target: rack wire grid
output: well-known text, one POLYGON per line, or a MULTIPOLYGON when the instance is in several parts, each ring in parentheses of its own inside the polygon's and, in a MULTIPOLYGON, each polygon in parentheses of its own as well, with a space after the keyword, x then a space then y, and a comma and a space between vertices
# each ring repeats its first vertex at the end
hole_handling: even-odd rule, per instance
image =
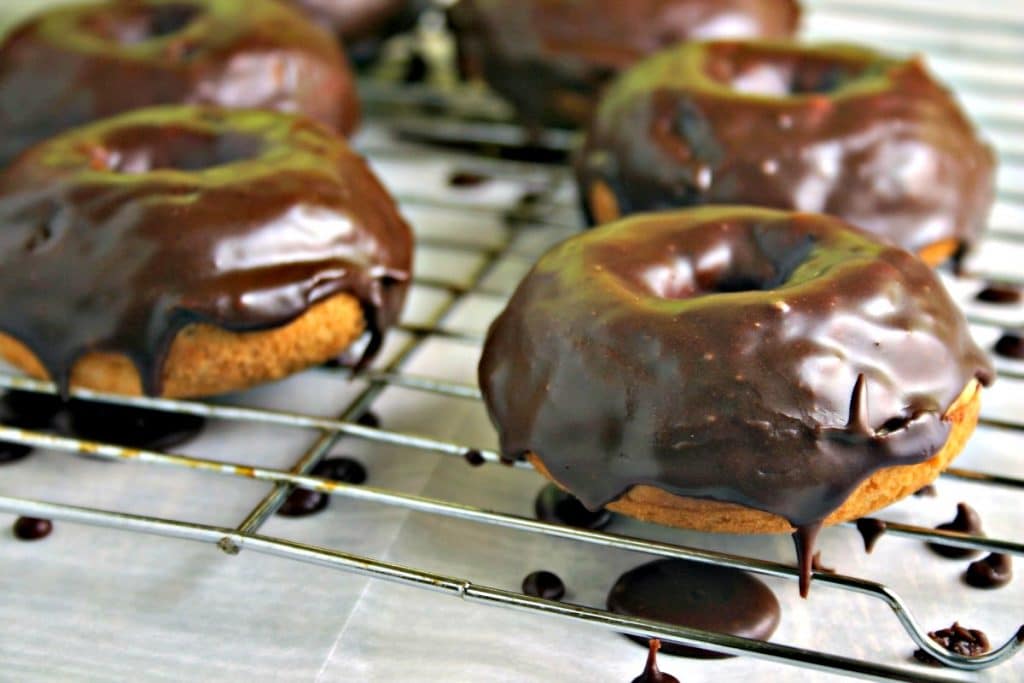
MULTIPOLYGON (((408 136, 502 144, 519 140, 513 125, 406 114, 373 121, 356 140, 396 195, 418 234, 417 273, 408 312, 371 371, 352 379, 345 370, 319 368, 267 387, 211 401, 130 398, 76 390, 75 398, 205 416, 210 420, 202 435, 175 453, 132 449, 0 425, 0 440, 38 447, 38 455, 0 469, 0 512, 57 520, 57 531, 41 545, 0 539, 0 678, 9 680, 150 678, 385 680, 401 675, 414 680, 626 680, 639 671, 643 653, 615 632, 667 639, 744 657, 710 662, 667 658, 662 666, 687 680, 735 680, 765 673, 773 680, 802 680, 801 668, 881 680, 1017 680, 1024 677, 1024 657, 1011 658, 1024 643, 1024 601, 1019 579, 1006 590, 984 593, 958 585, 961 564, 931 559, 921 541, 1024 556, 1020 491, 1024 488, 1022 364, 997 358, 1000 380, 988 393, 980 426, 964 457, 940 479, 938 498, 908 500, 881 512, 889 537, 868 557, 850 524, 823 532, 820 548, 837 573, 815 572, 809 601, 798 600, 789 538, 716 536, 661 528, 617 517, 608 531, 588 531, 536 521, 528 511, 542 482, 525 464, 501 466, 473 378, 483 330, 521 276, 544 249, 580 228, 567 166, 509 161, 412 144, 408 136), (783 606, 783 626, 769 643, 618 615, 596 606, 619 573, 654 556, 687 559, 751 572, 771 583, 783 606), (925 635, 956 620, 987 630, 995 642, 991 653, 970 659, 943 650, 925 635), (370 468, 368 485, 350 485, 309 475, 321 458, 342 451, 357 454, 370 468), (320 515, 290 520, 273 515, 295 486, 328 492, 334 504, 320 515), (538 568, 557 570, 570 587, 565 602, 530 597, 516 588, 524 575, 538 568), (990 536, 937 531, 961 498, 982 510, 990 536), (908 656, 920 647, 950 668, 924 668, 908 656), (422 591, 525 614, 452 605, 422 591), (356 420, 372 408, 384 423, 377 429, 356 420), (459 174, 480 183, 461 188, 448 182, 459 174), (473 449, 486 465, 472 468, 463 458, 473 449)), ((988 281, 1022 284, 1024 176, 1024 5, 983 1, 966 8, 917 0, 818 0, 807 3, 806 33, 810 39, 859 36, 890 50, 924 51, 934 70, 951 83, 1000 153, 999 195, 988 236, 961 277, 943 276, 983 345, 1024 326, 1024 307, 977 304, 972 296, 988 281)), ((452 100, 433 88, 363 84, 371 110, 452 100)), ((54 386, 9 372, 0 375, 3 388, 53 394, 54 386)), ((564 152, 574 143, 568 134, 550 130, 543 143, 564 152)))

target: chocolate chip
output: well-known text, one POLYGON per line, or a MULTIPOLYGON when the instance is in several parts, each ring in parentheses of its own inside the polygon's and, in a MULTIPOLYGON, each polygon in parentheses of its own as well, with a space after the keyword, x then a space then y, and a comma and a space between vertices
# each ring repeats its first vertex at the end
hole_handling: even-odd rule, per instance
POLYGON ((992 553, 984 558, 971 563, 963 577, 964 582, 973 587, 986 589, 1003 587, 1013 579, 1012 568, 1012 561, 1009 555, 998 553, 992 553))
POLYGON ((367 479, 367 472, 365 466, 357 460, 348 457, 340 456, 326 458, 317 464, 311 472, 315 476, 350 484, 363 484, 367 479))
POLYGON ((315 514, 325 509, 329 503, 329 496, 323 492, 304 489, 295 489, 288 497, 278 510, 276 514, 287 517, 301 517, 315 514))
POLYGON ((12 529, 14 536, 20 540, 29 541, 39 540, 48 536, 52 531, 53 525, 50 520, 27 517, 18 517, 14 523, 12 529))
POLYGON ((525 594, 549 600, 559 600, 565 595, 565 587, 563 581, 555 574, 549 571, 540 570, 531 573, 524 578, 522 585, 522 589, 525 594))
MULTIPOLYGON (((965 503, 961 502, 957 507, 957 515, 953 521, 936 526, 937 530, 954 531, 979 536, 984 536, 980 517, 976 511, 965 503)), ((952 559, 959 559, 977 556, 981 552, 974 549, 949 546, 938 543, 927 543, 928 548, 937 554, 952 559)))
MULTIPOLYGON (((959 623, 954 623, 950 628, 928 633, 929 637, 950 652, 964 656, 975 656, 983 654, 990 650, 990 645, 987 637, 981 630, 967 629, 959 625, 959 623)), ((940 662, 922 649, 914 651, 914 656, 918 661, 935 666, 943 666, 940 662)))

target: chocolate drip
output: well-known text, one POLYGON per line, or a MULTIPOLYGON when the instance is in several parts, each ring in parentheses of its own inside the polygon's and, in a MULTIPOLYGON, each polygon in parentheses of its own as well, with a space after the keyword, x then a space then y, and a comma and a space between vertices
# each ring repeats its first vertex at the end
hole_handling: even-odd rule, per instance
MULTIPOLYGON (((532 452, 559 483, 592 510, 614 502, 635 486, 651 486, 679 496, 733 503, 778 515, 797 528, 812 529, 842 504, 865 478, 884 468, 926 462, 944 445, 951 429, 943 414, 976 378, 986 384, 994 378, 988 358, 972 341, 963 317, 932 271, 907 252, 875 241, 832 218, 737 207, 706 208, 638 216, 577 236, 546 253, 522 283, 489 331, 479 370, 480 385, 506 459, 532 452)), ((806 547, 805 570, 814 551, 806 547)))
POLYGON ((660 640, 656 639, 650 639, 648 645, 649 649, 644 671, 641 675, 633 679, 632 683, 679 683, 679 679, 669 674, 661 672, 657 663, 657 653, 661 646, 660 640))
MULTIPOLYGON (((964 656, 977 656, 990 651, 990 643, 985 633, 979 630, 964 628, 956 621, 951 627, 928 633, 929 637, 950 652, 964 656)), ((914 657, 920 662, 934 666, 943 666, 941 662, 921 649, 914 651, 914 657)))
POLYGON ((50 520, 27 517, 18 517, 14 523, 12 529, 15 538, 25 541, 33 541, 42 539, 50 535, 54 526, 50 520))
POLYGON ((176 336, 194 323, 207 323, 237 332, 274 328, 289 323, 319 302, 342 292, 359 298, 372 339, 364 361, 379 345, 383 330, 397 319, 408 283, 412 237, 390 198, 361 160, 338 138, 306 120, 272 113, 171 107, 134 112, 81 128, 38 146, 0 176, 0 330, 26 345, 66 393, 72 367, 81 356, 98 351, 125 355, 136 365, 146 394, 161 394, 163 363, 176 336), (42 248, 31 239, 41 228, 48 237, 42 248), (103 167, 94 169, 96 150, 102 151, 103 167))
POLYGON ((200 104, 301 113, 345 134, 354 130, 360 116, 354 81, 341 51, 332 40, 289 9, 269 0, 183 0, 173 5, 157 0, 134 0, 130 2, 94 2, 42 11, 7 35, 0 49, 0 167, 26 148, 69 129, 124 112, 156 105, 200 104), (278 77, 290 73, 298 77, 278 77))
MULTIPOLYGON (((613 586, 607 598, 608 609, 615 613, 655 620, 675 625, 767 641, 774 632, 780 620, 779 604, 773 593, 763 582, 742 571, 682 560, 658 560, 637 567, 622 575, 613 586)), ((661 650, 670 654, 702 659, 723 658, 731 656, 664 640, 661 650)), ((647 646, 646 639, 628 635, 632 641, 647 646)))
POLYGON ((1022 298, 1022 294, 1020 289, 1009 285, 1005 285, 997 283, 993 283, 988 285, 978 292, 975 297, 977 301, 994 304, 1011 304, 1019 302, 1022 298))
POLYGON ((820 572, 832 574, 837 573, 835 568, 824 565, 821 558, 821 551, 816 551, 813 556, 811 566, 813 572, 820 572))
POLYGON ((814 546, 818 535, 822 527, 821 523, 799 526, 792 536, 794 542, 800 575, 799 580, 799 590, 801 598, 807 598, 809 591, 810 583, 813 572, 813 558, 815 554, 814 546))
POLYGON ((639 63, 609 87, 593 119, 576 166, 580 195, 588 198, 594 217, 609 220, 595 205, 594 195, 608 192, 618 215, 697 205, 747 205, 835 215, 917 253, 933 246, 944 255, 976 243, 985 228, 994 195, 995 156, 947 90, 933 79, 919 58, 900 60, 869 50, 849 46, 753 41, 716 40, 681 44, 639 63), (915 147, 913 159, 901 152, 907 144, 915 147))
POLYGON ((992 553, 982 559, 971 563, 964 575, 964 582, 973 587, 986 589, 991 588, 999 588, 1008 584, 1013 579, 1012 568, 1012 560, 1009 555, 998 553, 992 553))
MULTIPOLYGON (((939 530, 960 532, 977 536, 984 536, 981 519, 977 512, 965 502, 958 503, 956 517, 950 522, 941 524, 935 527, 939 530)), ((956 559, 973 557, 979 555, 980 551, 975 549, 943 545, 939 543, 927 543, 928 548, 937 554, 947 558, 956 559)))
POLYGON ((531 573, 524 578, 522 585, 523 592, 528 595, 554 601, 560 600, 565 594, 565 587, 563 582, 560 577, 549 571, 540 570, 531 573))
POLYGON ((856 521, 856 528, 861 535, 864 543, 865 552, 870 554, 878 540, 882 536, 888 527, 884 521, 871 518, 863 518, 856 521))
POLYGON ((1009 332, 1005 332, 997 341, 994 346, 994 351, 998 354, 1007 358, 1018 360, 1024 360, 1024 338, 1017 334, 1009 332))
POLYGON ((553 484, 548 484, 536 496, 534 508, 536 517, 542 521, 580 528, 598 530, 606 528, 612 519, 612 515, 606 508, 599 508, 595 511, 591 511, 576 498, 553 484))
POLYGON ((916 497, 937 497, 937 490, 934 484, 928 484, 915 491, 913 495, 916 497))

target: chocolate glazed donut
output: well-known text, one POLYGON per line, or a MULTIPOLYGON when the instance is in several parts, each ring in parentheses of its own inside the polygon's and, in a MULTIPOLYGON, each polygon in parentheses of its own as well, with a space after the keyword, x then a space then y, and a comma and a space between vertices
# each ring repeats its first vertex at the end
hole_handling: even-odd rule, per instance
POLYGON ((347 135, 355 129, 359 113, 353 78, 336 42, 294 10, 272 0, 122 0, 56 8, 42 13, 13 30, 0 47, 0 164, 6 163, 27 147, 71 127, 134 109, 163 104, 199 104, 243 108, 261 108, 302 113, 347 135))
POLYGON ((480 386, 506 458, 529 457, 539 469, 593 510, 602 506, 661 523, 712 531, 755 533, 803 529, 801 550, 809 550, 817 526, 860 516, 911 493, 937 475, 970 434, 977 416, 979 386, 994 379, 990 362, 970 338, 965 321, 933 272, 909 252, 877 241, 833 217, 737 207, 707 208, 638 216, 597 228, 558 245, 538 262, 490 328, 479 369, 480 386))
POLYGON ((981 141, 949 92, 933 80, 919 59, 897 60, 854 46, 801 46, 789 43, 717 41, 678 46, 635 66, 609 89, 591 125, 576 171, 590 221, 597 224, 636 212, 705 204, 742 204, 832 214, 921 255, 934 265, 974 243, 983 231, 993 198, 993 151, 981 141))
POLYGON ((533 128, 545 125, 577 127, 587 123, 601 90, 616 73, 657 50, 687 39, 722 37, 789 37, 795 32, 801 12, 796 0, 577 0, 461 0, 449 11, 463 68, 469 76, 482 77, 514 106, 524 124, 533 128))
POLYGON ((378 348, 383 331, 398 318, 410 278, 412 236, 389 195, 344 140, 309 119, 265 111, 186 107, 163 107, 133 112, 76 129, 28 150, 0 178, 0 353, 33 375, 52 378, 66 392, 71 385, 124 393, 187 396, 221 393, 278 377, 337 355, 366 331, 372 336, 364 360, 378 348))

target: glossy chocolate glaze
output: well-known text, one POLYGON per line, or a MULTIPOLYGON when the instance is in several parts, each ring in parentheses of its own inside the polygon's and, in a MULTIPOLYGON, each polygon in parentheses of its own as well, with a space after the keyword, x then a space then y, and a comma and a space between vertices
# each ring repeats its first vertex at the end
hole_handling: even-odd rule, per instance
MULTIPOLYGON (((953 531, 980 536, 985 536, 980 516, 972 507, 962 502, 958 504, 956 516, 952 521, 938 525, 935 529, 947 531, 953 531)), ((955 559, 974 557, 980 554, 978 550, 954 546, 949 546, 938 543, 928 543, 927 547, 935 553, 946 558, 955 559)))
POLYGON ((985 557, 970 564, 963 577, 965 583, 973 587, 987 589, 1004 587, 1013 579, 1012 566, 1012 559, 1008 554, 991 553, 985 557))
POLYGON ((549 251, 526 277, 489 331, 479 370, 480 385, 505 458, 535 452, 555 479, 593 510, 610 503, 640 483, 675 494, 734 503, 780 515, 797 527, 813 527, 839 506, 862 480, 880 468, 924 462, 940 449, 950 430, 942 415, 974 377, 988 384, 994 375, 986 355, 971 341, 965 320, 933 272, 909 253, 877 242, 831 217, 736 207, 709 207, 635 217, 576 236, 549 251))
POLYGON ((163 104, 197 104, 301 112, 346 134, 357 125, 359 112, 353 77, 336 42, 292 9, 271 0, 124 0, 55 8, 39 14, 11 32, 0 47, 0 165, 9 162, 19 151, 69 128, 134 109, 163 104))
POLYGON ((541 125, 578 126, 586 124, 602 89, 614 75, 645 56, 683 40, 718 37, 786 37, 792 35, 799 21, 799 6, 792 0, 593 0, 460 0, 449 12, 458 43, 460 59, 469 76, 484 77, 493 88, 512 103, 524 123, 534 128, 541 125))
MULTIPOLYGON (((756 639, 766 640, 775 632, 780 620, 780 606, 772 591, 762 582, 749 574, 738 570, 682 560, 658 560, 635 568, 624 574, 616 581, 607 598, 608 609, 615 613, 651 619, 681 626, 756 639)), ((663 640, 661 650, 670 654, 697 658, 722 658, 731 656, 663 640)), ((635 642, 648 646, 647 639, 629 636, 635 642)))
POLYGON ((632 683, 679 683, 679 679, 669 674, 662 672, 659 667, 657 661, 657 653, 661 647, 661 642, 657 639, 650 639, 648 646, 648 656, 645 664, 645 668, 641 675, 633 679, 632 683))
POLYGON ((390 197, 363 162, 340 138, 307 119, 270 112, 168 107, 134 112, 83 127, 32 149, 0 177, 0 329, 30 348, 65 391, 73 363, 87 351, 124 353, 137 367, 147 394, 160 394, 164 358, 175 335, 191 323, 206 322, 237 332, 285 325, 314 304, 342 292, 361 300, 368 329, 373 336, 367 355, 379 348, 381 334, 398 316, 408 286, 412 236, 390 197))
MULTIPOLYGON (((932 78, 920 59, 897 60, 867 49, 842 45, 805 46, 782 42, 715 41, 682 45, 644 61, 622 76, 606 94, 594 118, 576 168, 582 196, 591 197, 595 184, 603 184, 614 198, 620 215, 674 207, 713 204, 741 204, 831 214, 916 252, 947 240, 969 248, 984 230, 993 195, 995 153, 982 141, 949 92, 932 78)), ((592 198, 588 206, 591 220, 607 220, 592 198)))

